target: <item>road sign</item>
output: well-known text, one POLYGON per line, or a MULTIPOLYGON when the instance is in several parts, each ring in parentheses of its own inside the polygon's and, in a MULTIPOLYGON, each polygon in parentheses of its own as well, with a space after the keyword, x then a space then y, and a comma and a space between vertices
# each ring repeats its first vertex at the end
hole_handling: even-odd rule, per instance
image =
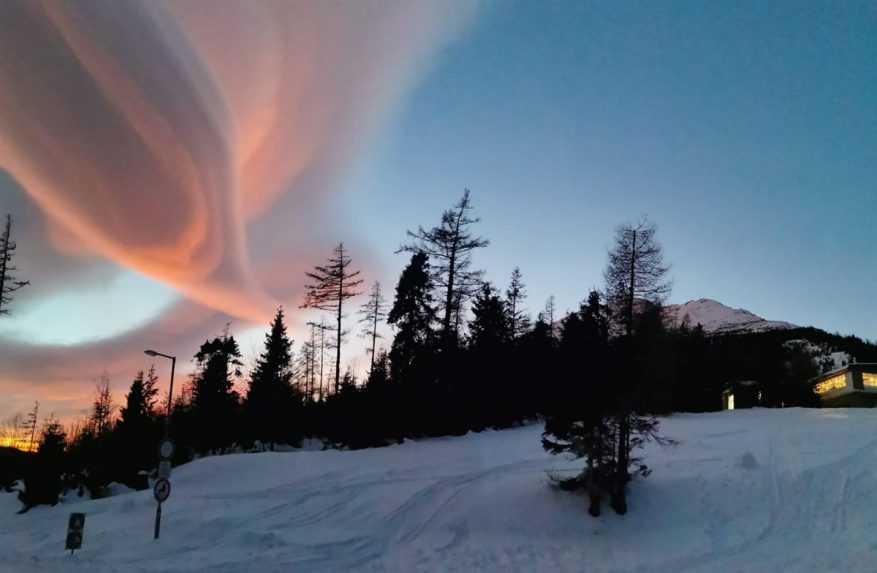
POLYGON ((71 555, 74 550, 81 548, 84 533, 85 513, 71 513, 69 518, 68 525, 65 548, 71 551, 71 555))
POLYGON ((158 475, 159 478, 168 479, 171 474, 171 462, 168 460, 163 460, 159 462, 158 475))
POLYGON ((165 478, 161 478, 156 481, 153 490, 154 497, 159 504, 167 500, 171 492, 171 485, 169 481, 165 478))
POLYGON ((174 445, 172 441, 168 439, 166 439, 161 442, 159 450, 160 456, 163 459, 169 459, 172 457, 174 450, 174 445))

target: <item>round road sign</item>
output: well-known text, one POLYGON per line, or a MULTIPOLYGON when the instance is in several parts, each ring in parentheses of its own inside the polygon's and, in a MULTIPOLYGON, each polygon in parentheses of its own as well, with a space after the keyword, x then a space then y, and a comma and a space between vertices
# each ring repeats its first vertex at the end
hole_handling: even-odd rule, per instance
POLYGON ((153 490, 154 498, 160 503, 161 503, 168 499, 171 492, 171 485, 168 479, 160 478, 162 479, 157 480, 154 486, 153 490))
POLYGON ((169 459, 172 457, 174 450, 174 443, 170 440, 165 440, 161 442, 159 451, 161 459, 169 459))

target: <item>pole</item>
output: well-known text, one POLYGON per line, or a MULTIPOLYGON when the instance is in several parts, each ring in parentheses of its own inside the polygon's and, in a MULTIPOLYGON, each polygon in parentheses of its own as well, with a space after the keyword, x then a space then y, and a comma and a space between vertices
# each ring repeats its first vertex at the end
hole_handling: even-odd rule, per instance
POLYGON ((155 521, 154 530, 154 540, 159 540, 162 508, 162 503, 158 501, 157 505, 155 521))
POLYGON ((172 364, 171 369, 171 373, 169 386, 168 403, 166 415, 165 432, 165 436, 166 440, 169 436, 170 419, 172 411, 172 397, 175 366, 176 357, 171 357, 172 364))

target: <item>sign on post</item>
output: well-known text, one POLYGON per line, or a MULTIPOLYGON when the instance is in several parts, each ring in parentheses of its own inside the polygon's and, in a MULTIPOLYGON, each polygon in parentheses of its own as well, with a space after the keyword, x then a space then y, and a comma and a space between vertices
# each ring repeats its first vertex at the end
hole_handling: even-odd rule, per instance
POLYGON ((154 539, 159 539, 162 507, 162 503, 168 499, 171 491, 171 485, 169 480, 171 472, 171 463, 170 459, 174 451, 174 444, 170 439, 166 438, 159 444, 159 452, 160 460, 158 470, 158 479, 154 485, 153 492, 154 497, 157 502, 154 532, 154 539))
POLYGON ((69 518, 68 525, 65 548, 73 553, 76 549, 80 549, 82 544, 84 531, 85 515, 84 513, 71 513, 69 518))
POLYGON ((159 463, 158 473, 158 477, 162 479, 168 479, 171 474, 171 462, 168 460, 161 460, 159 463))
POLYGON ((153 490, 154 497, 159 504, 160 504, 167 500, 170 494, 171 490, 171 486, 170 481, 164 478, 161 478, 156 481, 153 490))

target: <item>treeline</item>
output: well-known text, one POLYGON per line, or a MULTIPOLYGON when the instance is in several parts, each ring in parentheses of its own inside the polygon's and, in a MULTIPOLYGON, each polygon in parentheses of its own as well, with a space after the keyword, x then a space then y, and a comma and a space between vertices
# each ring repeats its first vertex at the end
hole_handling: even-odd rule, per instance
MULTIPOLYGON (((339 244, 327 262, 308 273, 304 306, 330 313, 320 322, 310 322, 309 335, 296 352, 286 330, 284 309, 278 309, 253 370, 245 377, 239 344, 228 331, 204 342, 194 357, 196 371, 170 406, 170 435, 176 444, 175 463, 183 463, 195 456, 241 450, 265 450, 315 437, 328 446, 355 448, 386 445, 408 438, 450 435, 515 425, 540 418, 547 424, 543 444, 548 451, 584 457, 586 465, 580 475, 557 478, 562 487, 587 489, 595 516, 607 496, 616 512, 626 512, 625 490, 630 477, 650 471, 633 452, 647 440, 660 440, 656 416, 677 411, 707 411, 721 409, 723 388, 734 379, 764 380, 767 405, 809 405, 813 400, 805 381, 815 373, 780 343, 769 351, 756 352, 740 337, 708 337, 699 326, 667 327, 661 304, 670 290, 655 227, 647 222, 619 227, 610 252, 603 289, 585 293, 580 307, 560 317, 551 298, 534 318, 527 311, 527 291, 523 274, 516 267, 505 286, 492 285, 475 265, 473 255, 489 243, 475 232, 477 224, 468 190, 433 228, 412 230, 400 250, 410 256, 390 296, 376 282, 365 292, 346 246, 339 244), (341 368, 351 298, 368 294, 359 309, 360 323, 372 356, 364 380, 341 368), (394 333, 385 351, 377 347, 384 321, 394 333)), ((99 497, 113 480, 141 489, 157 464, 157 443, 163 434, 167 404, 159 401, 155 369, 137 373, 116 417, 106 379, 99 386, 89 419, 66 432, 54 419, 47 423, 26 477, 25 504, 53 503, 64 488, 75 487, 99 497)))

